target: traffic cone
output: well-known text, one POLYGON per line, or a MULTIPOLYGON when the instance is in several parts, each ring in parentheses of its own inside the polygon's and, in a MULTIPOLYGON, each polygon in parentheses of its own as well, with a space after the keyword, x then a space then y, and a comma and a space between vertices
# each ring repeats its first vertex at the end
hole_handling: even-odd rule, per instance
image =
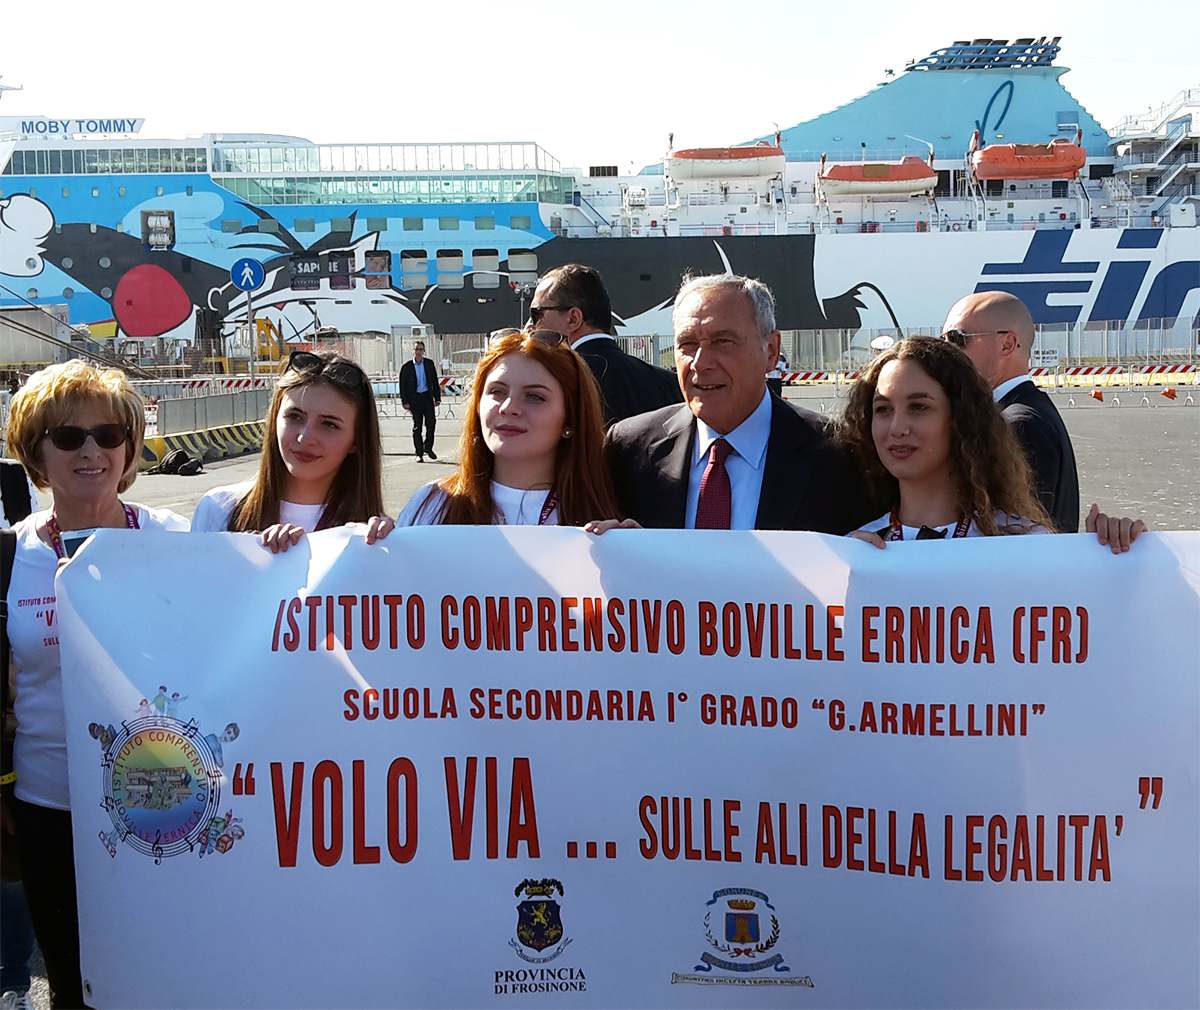
POLYGON ((1103 402, 1104 398, 1102 388, 1096 387, 1088 393, 1090 397, 1098 401, 1103 402))
POLYGON ((1167 387, 1161 390, 1161 395, 1173 401, 1177 398, 1177 393, 1175 387, 1167 387))

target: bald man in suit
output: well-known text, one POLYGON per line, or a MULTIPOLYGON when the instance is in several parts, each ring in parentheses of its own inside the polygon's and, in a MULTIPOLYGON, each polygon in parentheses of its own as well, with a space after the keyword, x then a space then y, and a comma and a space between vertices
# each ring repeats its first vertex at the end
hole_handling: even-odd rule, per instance
POLYGON ((992 388, 995 399, 1021 443, 1034 476, 1037 493, 1059 533, 1078 533, 1080 506, 1078 476, 1073 448, 1064 423, 1051 398, 1034 384, 1029 374, 1034 331, 1033 319, 1027 307, 1012 294, 1000 290, 971 294, 953 305, 943 327, 943 336, 962 348, 992 388))

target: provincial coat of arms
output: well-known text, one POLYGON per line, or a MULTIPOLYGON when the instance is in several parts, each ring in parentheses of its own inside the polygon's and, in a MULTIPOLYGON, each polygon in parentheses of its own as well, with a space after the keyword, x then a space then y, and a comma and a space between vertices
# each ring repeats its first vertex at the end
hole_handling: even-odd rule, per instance
POLYGON ((515 888, 514 895, 519 896, 524 892, 527 898, 517 905, 518 916, 516 938, 510 939, 509 944, 523 960, 532 963, 545 963, 558 957, 572 939, 566 936, 559 905, 553 896, 555 889, 561 897, 564 892, 562 883, 549 877, 538 880, 525 879, 515 888), (556 945, 556 949, 550 954, 540 957, 528 955, 523 951, 523 947, 539 953, 556 945))
POLYGON ((144 698, 131 718, 122 721, 119 729, 110 724, 90 723, 89 732, 102 748, 103 806, 110 816, 113 830, 99 832, 100 841, 115 859, 119 841, 161 863, 163 858, 197 850, 201 858, 214 851, 225 853, 244 835, 240 817, 234 817, 232 809, 220 812, 220 789, 223 778, 224 746, 236 740, 240 732, 236 723, 229 723, 220 734, 202 733, 195 718, 183 723, 177 712, 187 697, 161 686, 153 699, 144 698))

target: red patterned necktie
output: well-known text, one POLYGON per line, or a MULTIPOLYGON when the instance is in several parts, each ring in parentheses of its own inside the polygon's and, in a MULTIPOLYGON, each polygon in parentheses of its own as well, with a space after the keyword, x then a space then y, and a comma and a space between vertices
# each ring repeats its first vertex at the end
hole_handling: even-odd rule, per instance
POLYGON ((709 459, 701 480, 695 523, 695 529, 731 529, 732 492, 730 479, 724 461, 734 449, 725 439, 721 438, 713 442, 709 459))

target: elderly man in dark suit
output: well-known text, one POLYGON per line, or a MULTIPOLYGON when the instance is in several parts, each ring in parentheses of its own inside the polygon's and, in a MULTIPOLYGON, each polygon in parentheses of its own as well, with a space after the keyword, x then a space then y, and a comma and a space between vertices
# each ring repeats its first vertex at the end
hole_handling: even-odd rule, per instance
POLYGON ((399 378, 402 406, 411 413, 413 418, 413 443, 418 462, 422 462, 426 454, 433 460, 438 459, 433 447, 437 407, 440 403, 440 388, 435 366, 431 360, 425 358, 425 345, 419 340, 414 343, 412 360, 403 364, 399 378))
POLYGON ((842 535, 871 520, 873 505, 856 464, 832 439, 825 417, 793 406, 769 392, 765 376, 778 359, 780 345, 773 295, 761 281, 733 275, 712 275, 687 281, 677 295, 673 314, 677 376, 686 402, 619 422, 609 431, 606 450, 621 513, 644 527, 806 530, 842 535))
POLYGON ((530 320, 533 325, 562 333, 591 369, 601 389, 606 426, 628 417, 681 401, 680 389, 672 373, 622 351, 610 335, 612 328, 611 302, 600 275, 595 269, 581 264, 568 264, 549 271, 538 284, 531 302, 530 320))
POLYGON ((1073 447, 1060 414, 1049 396, 1035 386, 1029 372, 1035 324, 1027 307, 1015 296, 1001 290, 971 294, 953 305, 943 328, 943 336, 963 349, 992 388, 996 400, 1021 443, 1034 475, 1037 493, 1059 532, 1078 533, 1080 513, 1079 484, 1073 447))

